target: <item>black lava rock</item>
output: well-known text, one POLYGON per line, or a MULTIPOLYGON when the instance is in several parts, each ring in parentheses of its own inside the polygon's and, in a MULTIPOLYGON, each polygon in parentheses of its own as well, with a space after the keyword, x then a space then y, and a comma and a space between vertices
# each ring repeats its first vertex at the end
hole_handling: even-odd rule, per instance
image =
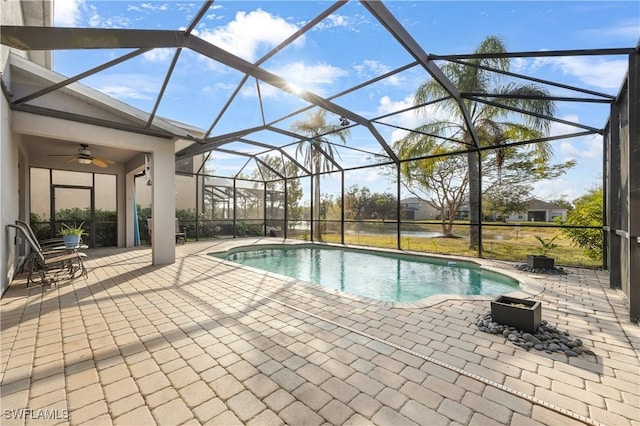
POLYGON ((583 354, 588 355, 596 355, 593 351, 582 347, 583 343, 579 338, 574 339, 565 331, 560 331, 545 320, 542 320, 537 332, 533 334, 518 330, 513 327, 500 324, 492 321, 491 314, 492 313, 488 312, 477 319, 475 323, 479 330, 488 333, 496 335, 501 335, 513 344, 527 350, 533 348, 540 351, 544 351, 551 354, 555 352, 562 353, 569 357, 575 357, 583 354))

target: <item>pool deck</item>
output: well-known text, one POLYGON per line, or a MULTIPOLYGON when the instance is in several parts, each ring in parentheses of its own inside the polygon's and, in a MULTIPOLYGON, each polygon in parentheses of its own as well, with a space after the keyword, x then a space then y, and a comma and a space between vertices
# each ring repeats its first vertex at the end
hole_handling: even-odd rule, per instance
MULTIPOLYGON (((618 290, 609 289, 607 272, 567 268, 568 275, 524 277, 539 287, 536 298, 543 302, 543 319, 579 339, 596 354, 574 357, 518 348, 501 337, 480 332, 473 322, 490 307, 488 298, 442 298, 422 306, 385 304, 333 292, 216 259, 206 254, 241 244, 277 243, 274 238, 189 242, 176 248, 176 264, 152 267, 150 248, 88 250, 88 277, 59 282, 56 286, 28 286, 18 277, 0 302, 1 352, 1 424, 93 424, 98 425, 193 424, 308 425, 337 424, 423 425, 456 424, 640 425, 640 327, 629 322, 624 298, 618 290)), ((505 262, 488 262, 513 274, 514 266, 505 262)))

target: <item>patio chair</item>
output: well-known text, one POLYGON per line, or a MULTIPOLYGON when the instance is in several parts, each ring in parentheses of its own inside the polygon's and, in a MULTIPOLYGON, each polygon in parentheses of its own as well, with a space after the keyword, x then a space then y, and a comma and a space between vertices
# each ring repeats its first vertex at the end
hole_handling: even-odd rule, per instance
POLYGON ((176 217, 175 219, 175 233, 176 243, 180 243, 184 244, 186 241, 186 234, 185 230, 180 228, 180 224, 178 219, 176 217))
POLYGON ((46 256, 36 239, 35 241, 23 226, 8 224, 7 226, 14 228, 30 245, 33 258, 29 266, 29 274, 27 278, 27 288, 30 282, 35 282, 33 278, 36 273, 39 277, 41 285, 48 280, 55 281, 58 273, 67 273, 71 279, 75 277, 76 273, 81 272, 81 275, 87 276, 87 272, 82 259, 87 255, 75 249, 71 250, 62 250, 48 251, 46 256), (53 272, 52 276, 48 275, 53 272))
MULTIPOLYGON (((33 230, 27 222, 20 220, 16 220, 15 224, 22 228, 23 232, 28 233, 32 240, 36 243, 37 249, 41 251, 43 255, 59 255, 62 251, 60 246, 64 244, 64 238, 55 238, 42 240, 38 240, 33 230)), ((25 265, 31 267, 31 264, 34 260, 35 252, 31 251, 26 257, 25 261, 21 266, 20 273, 24 272, 25 265)))
POLYGON ((37 243, 39 249, 43 250, 62 245, 64 244, 64 239, 60 237, 59 238, 55 238, 40 240, 38 240, 33 230, 30 225, 26 222, 21 220, 16 220, 15 224, 23 228, 31 237, 34 242, 37 243))
MULTIPOLYGON (((186 232, 182 229, 180 227, 179 219, 175 218, 175 235, 176 243, 179 243, 184 244, 186 241, 186 232)), ((148 231, 149 239, 149 244, 151 244, 151 233, 152 227, 153 221, 152 223, 152 218, 147 218, 148 231)))

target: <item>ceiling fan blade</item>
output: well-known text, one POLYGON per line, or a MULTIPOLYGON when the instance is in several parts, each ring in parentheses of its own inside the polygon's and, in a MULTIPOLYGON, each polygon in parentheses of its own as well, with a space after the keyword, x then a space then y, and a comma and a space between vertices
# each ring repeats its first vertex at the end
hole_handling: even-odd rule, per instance
POLYGON ((106 168, 107 166, 107 164, 103 161, 99 159, 95 158, 93 158, 91 162, 95 165, 102 168, 106 168))
POLYGON ((66 161, 68 163, 70 163, 78 160, 78 157, 75 157, 74 155, 74 157, 66 161))
POLYGON ((78 156, 74 155, 61 155, 51 154, 47 156, 54 157, 74 157, 74 158, 78 156))
POLYGON ((96 157, 93 158, 101 161, 107 164, 116 164, 116 162, 108 159, 96 157))

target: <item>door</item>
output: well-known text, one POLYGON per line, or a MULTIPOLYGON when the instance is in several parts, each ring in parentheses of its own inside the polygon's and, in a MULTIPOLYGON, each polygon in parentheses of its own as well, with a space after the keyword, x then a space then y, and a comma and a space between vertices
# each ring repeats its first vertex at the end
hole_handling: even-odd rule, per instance
POLYGON ((83 235, 82 242, 90 247, 95 247, 94 202, 93 189, 90 187, 63 185, 53 185, 51 205, 52 228, 58 233, 63 224, 76 225, 83 223, 83 228, 88 235, 83 235))

